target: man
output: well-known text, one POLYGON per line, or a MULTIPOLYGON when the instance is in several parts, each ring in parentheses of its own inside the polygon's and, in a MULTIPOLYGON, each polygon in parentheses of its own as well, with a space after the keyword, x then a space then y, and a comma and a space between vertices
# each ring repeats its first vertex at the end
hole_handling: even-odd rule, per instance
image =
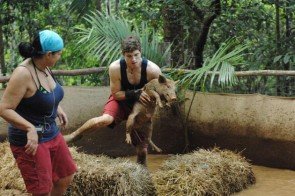
MULTIPOLYGON (((152 79, 158 78, 161 73, 160 68, 154 63, 141 57, 141 45, 138 39, 133 36, 129 36, 123 40, 121 44, 122 53, 124 58, 117 60, 110 64, 109 71, 111 95, 104 107, 103 114, 104 115, 90 119, 74 132, 64 137, 67 142, 70 142, 78 138, 83 132, 92 128, 96 128, 108 126, 112 128, 120 122, 127 119, 132 110, 133 105, 136 101, 140 101, 141 103, 146 104, 150 101, 150 97, 146 93, 141 91, 141 88, 152 79)), ((137 157, 137 162, 141 163, 145 162, 147 151, 147 144, 136 145, 137 157)))

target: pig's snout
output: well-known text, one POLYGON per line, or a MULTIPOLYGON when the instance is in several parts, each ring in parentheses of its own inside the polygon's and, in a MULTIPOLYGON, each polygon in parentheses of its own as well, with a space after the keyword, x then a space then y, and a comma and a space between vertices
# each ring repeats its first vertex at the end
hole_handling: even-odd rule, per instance
POLYGON ((171 101, 173 102, 177 100, 176 96, 172 96, 174 97, 171 97, 171 101))
POLYGON ((171 102, 175 102, 177 99, 176 95, 172 94, 174 95, 169 94, 171 95, 168 94, 168 100, 166 101, 171 102))

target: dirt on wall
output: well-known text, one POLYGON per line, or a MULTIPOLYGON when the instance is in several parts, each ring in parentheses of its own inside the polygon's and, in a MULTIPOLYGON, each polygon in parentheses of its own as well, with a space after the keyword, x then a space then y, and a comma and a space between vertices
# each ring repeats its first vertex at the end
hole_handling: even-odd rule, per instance
MULTIPOLYGON (((61 105, 67 114, 69 120, 69 124, 66 130, 63 130, 62 133, 65 134, 75 130, 89 119, 101 115, 104 106, 110 94, 110 91, 109 87, 64 87, 65 93, 64 99, 62 100, 61 105)), ((93 154, 103 154, 115 157, 120 156, 135 155, 135 149, 130 145, 126 144, 125 139, 125 121, 124 121, 113 129, 109 128, 104 128, 89 130, 82 139, 73 144, 78 147, 82 151, 93 154)), ((163 151, 163 153, 181 153, 184 147, 184 135, 180 119, 172 108, 164 108, 156 112, 153 135, 153 140, 163 151)), ((0 117, 0 141, 6 139, 7 135, 7 123, 0 117)), ((3 91, 0 91, 0 95, 2 96, 3 91)), ((154 153, 151 150, 150 153, 154 153)))
MULTIPOLYGON (((217 146, 241 152, 254 163, 267 166, 283 168, 295 169, 295 99, 278 97, 266 96, 258 94, 248 95, 227 94, 197 93, 191 109, 189 128, 189 136, 191 148, 210 147, 217 146)), ((186 107, 189 107, 187 102, 186 107)))
MULTIPOLYGON (((250 95, 197 93, 193 103, 188 124, 188 137, 191 150, 202 147, 208 148, 216 146, 240 152, 256 164, 281 168, 295 169, 295 99, 266 96, 257 94, 250 95)), ((109 87, 64 87, 65 91, 65 97, 61 104, 68 116, 69 120, 69 126, 63 133, 71 132, 80 126, 90 118, 99 116, 108 97, 110 92, 109 87)), ((181 111, 175 110, 175 108, 167 108, 157 111, 155 118, 153 137, 154 142, 167 153, 182 153, 185 147, 185 139, 182 118, 185 116, 192 98, 192 93, 187 94, 188 101, 181 106, 181 111)), ((135 151, 133 147, 125 143, 125 123, 123 122, 113 129, 105 128, 90 131, 79 141, 74 143, 80 150, 93 154, 105 154, 114 157, 121 156, 134 155, 135 151)), ((0 140, 6 139, 7 125, 4 120, 0 118, 0 140)))

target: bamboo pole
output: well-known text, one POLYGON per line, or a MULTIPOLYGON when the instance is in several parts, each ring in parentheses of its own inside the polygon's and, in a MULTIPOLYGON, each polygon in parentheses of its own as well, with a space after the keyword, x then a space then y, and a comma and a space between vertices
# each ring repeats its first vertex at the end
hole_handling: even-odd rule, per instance
MULTIPOLYGON (((108 69, 105 67, 98 67, 96 68, 88 68, 84 69, 66 70, 52 70, 53 74, 56 76, 76 76, 83 75, 96 74, 105 72, 108 69)), ((10 77, 11 76, 0 76, 0 83, 5 83, 9 81, 10 77)))
MULTIPOLYGON (((295 71, 293 70, 254 70, 250 71, 236 71, 235 74, 237 77, 254 76, 295 76, 295 71)), ((78 69, 72 70, 52 70, 53 74, 57 76, 74 76, 85 75, 102 73, 106 71, 108 67, 97 67, 95 68, 78 69)), ((179 71, 177 72, 187 73, 195 71, 193 70, 184 69, 170 68, 165 68, 161 70, 164 72, 179 71)), ((5 83, 9 81, 10 77, 11 76, 0 76, 0 83, 5 83)), ((216 75, 219 75, 219 72, 215 72, 216 75)), ((212 74, 214 72, 208 72, 208 74, 212 74)))
MULTIPOLYGON (((251 71, 236 71, 235 74, 237 77, 254 76, 295 76, 295 70, 253 70, 251 71)), ((162 70, 164 71, 163 72, 179 71, 180 72, 187 73, 195 71, 196 70, 180 69, 166 68, 162 70)), ((208 74, 213 74, 213 72, 209 71, 208 74)), ((219 72, 215 72, 216 75, 219 75, 219 72)))

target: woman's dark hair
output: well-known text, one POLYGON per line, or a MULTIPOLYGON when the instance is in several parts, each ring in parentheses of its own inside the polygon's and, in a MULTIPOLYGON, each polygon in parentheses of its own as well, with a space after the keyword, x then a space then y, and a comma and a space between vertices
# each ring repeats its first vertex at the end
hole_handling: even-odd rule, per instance
POLYGON ((26 58, 33 57, 39 57, 43 55, 41 51, 42 51, 42 48, 40 42, 39 32, 38 32, 36 33, 35 34, 34 39, 32 43, 26 42, 21 42, 18 47, 19 52, 21 55, 22 56, 26 58))

